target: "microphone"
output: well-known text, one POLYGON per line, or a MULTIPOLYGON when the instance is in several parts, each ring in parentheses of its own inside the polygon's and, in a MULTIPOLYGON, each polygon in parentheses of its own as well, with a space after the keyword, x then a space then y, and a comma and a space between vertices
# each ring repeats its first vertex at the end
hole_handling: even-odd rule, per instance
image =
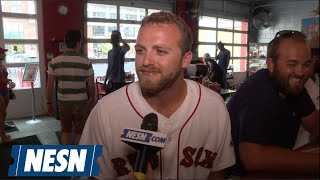
MULTIPOLYGON (((138 148, 136 160, 134 168, 134 175, 139 179, 145 179, 145 176, 150 156, 153 150, 152 151, 152 147, 151 147, 147 145, 143 146, 140 146, 140 148, 138 148)), ((153 131, 157 131, 158 129, 158 118, 156 114, 154 113, 150 113, 143 118, 143 121, 141 125, 141 129, 153 131)))
POLYGON ((144 180, 147 168, 148 163, 151 155, 157 152, 163 148, 166 140, 167 135, 162 133, 157 132, 158 128, 158 116, 154 113, 150 113, 144 117, 141 125, 141 129, 125 128, 122 133, 120 139, 129 145, 137 150, 137 155, 135 164, 134 169, 134 175, 140 180, 144 180))

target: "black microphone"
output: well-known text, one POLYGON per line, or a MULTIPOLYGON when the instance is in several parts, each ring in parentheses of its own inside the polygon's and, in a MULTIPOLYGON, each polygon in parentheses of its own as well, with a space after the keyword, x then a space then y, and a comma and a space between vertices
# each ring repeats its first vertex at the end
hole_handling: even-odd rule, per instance
POLYGON ((158 116, 154 113, 150 113, 144 117, 141 125, 141 129, 127 128, 124 129, 120 139, 129 145, 137 150, 137 155, 134 167, 134 175, 140 180, 145 179, 145 175, 147 170, 148 163, 151 156, 163 148, 165 143, 166 137, 168 135, 158 132, 157 133, 158 127, 158 116))
MULTIPOLYGON (((138 148, 136 160, 134 168, 134 175, 139 179, 144 179, 146 172, 148 163, 151 155, 154 151, 154 149, 152 146, 146 145, 142 145, 138 148)), ((157 131, 158 129, 158 118, 156 114, 154 113, 150 113, 143 118, 143 121, 141 125, 141 129, 146 130, 153 131, 157 131)))

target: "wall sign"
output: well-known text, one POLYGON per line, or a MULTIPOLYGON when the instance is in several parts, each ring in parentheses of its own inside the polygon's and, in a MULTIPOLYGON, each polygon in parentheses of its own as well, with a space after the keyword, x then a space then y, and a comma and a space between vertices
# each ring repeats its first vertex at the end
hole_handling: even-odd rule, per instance
POLYGON ((319 17, 310 17, 312 18, 308 18, 302 19, 302 32, 306 35, 307 39, 308 42, 311 48, 319 48, 319 37, 320 39, 319 32, 319 17))
POLYGON ((38 63, 27 63, 25 66, 25 70, 24 72, 22 81, 25 82, 34 82, 35 80, 36 75, 38 70, 38 63))

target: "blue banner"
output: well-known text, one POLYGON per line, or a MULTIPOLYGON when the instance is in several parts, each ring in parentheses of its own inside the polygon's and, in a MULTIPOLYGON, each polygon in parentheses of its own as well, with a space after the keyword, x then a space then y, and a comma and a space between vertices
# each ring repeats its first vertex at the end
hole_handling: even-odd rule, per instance
POLYGON ((102 153, 102 145, 13 145, 11 155, 15 161, 9 168, 8 176, 95 176, 99 174, 99 166, 97 163, 97 159, 102 153))

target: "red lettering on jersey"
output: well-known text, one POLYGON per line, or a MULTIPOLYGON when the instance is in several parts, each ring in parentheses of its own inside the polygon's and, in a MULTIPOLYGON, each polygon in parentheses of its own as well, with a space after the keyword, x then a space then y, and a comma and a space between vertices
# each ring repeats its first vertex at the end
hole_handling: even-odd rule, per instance
POLYGON ((212 151, 206 150, 205 151, 205 159, 198 163, 197 164, 203 167, 208 168, 212 168, 213 162, 215 158, 217 155, 217 153, 213 153, 212 151))
POLYGON ((217 153, 213 153, 212 151, 205 149, 202 146, 197 152, 197 149, 195 148, 190 147, 186 147, 183 151, 185 158, 181 160, 180 165, 182 165, 186 167, 191 167, 193 164, 194 162, 195 167, 200 166, 207 168, 212 168, 213 164, 214 161, 217 155, 217 153), (203 152, 205 152, 205 156, 203 160, 201 161, 200 162, 201 155, 202 157, 203 152), (196 152, 195 163, 193 160, 193 156, 196 152))
POLYGON ((117 176, 122 176, 126 175, 131 171, 129 170, 128 170, 126 166, 125 167, 126 161, 124 159, 120 158, 116 158, 111 160, 115 169, 117 173, 117 176))
POLYGON ((201 164, 198 163, 200 163, 200 159, 204 148, 202 147, 198 150, 195 161, 195 165, 196 167, 201 164))
MULTIPOLYGON (((131 171, 125 166, 127 161, 121 158, 115 158, 111 160, 117 173, 117 176, 122 176, 126 175, 131 171)), ((149 160, 149 161, 151 165, 152 169, 156 169, 158 166, 159 156, 158 158, 157 154, 152 154, 149 160)), ((134 168, 137 155, 137 152, 133 152, 135 153, 128 154, 127 157, 128 161, 132 168, 134 168)))
POLYGON ((186 147, 183 151, 183 153, 185 157, 180 163, 180 165, 182 165, 186 167, 191 167, 193 164, 193 160, 192 156, 195 154, 196 150, 196 148, 186 147))

